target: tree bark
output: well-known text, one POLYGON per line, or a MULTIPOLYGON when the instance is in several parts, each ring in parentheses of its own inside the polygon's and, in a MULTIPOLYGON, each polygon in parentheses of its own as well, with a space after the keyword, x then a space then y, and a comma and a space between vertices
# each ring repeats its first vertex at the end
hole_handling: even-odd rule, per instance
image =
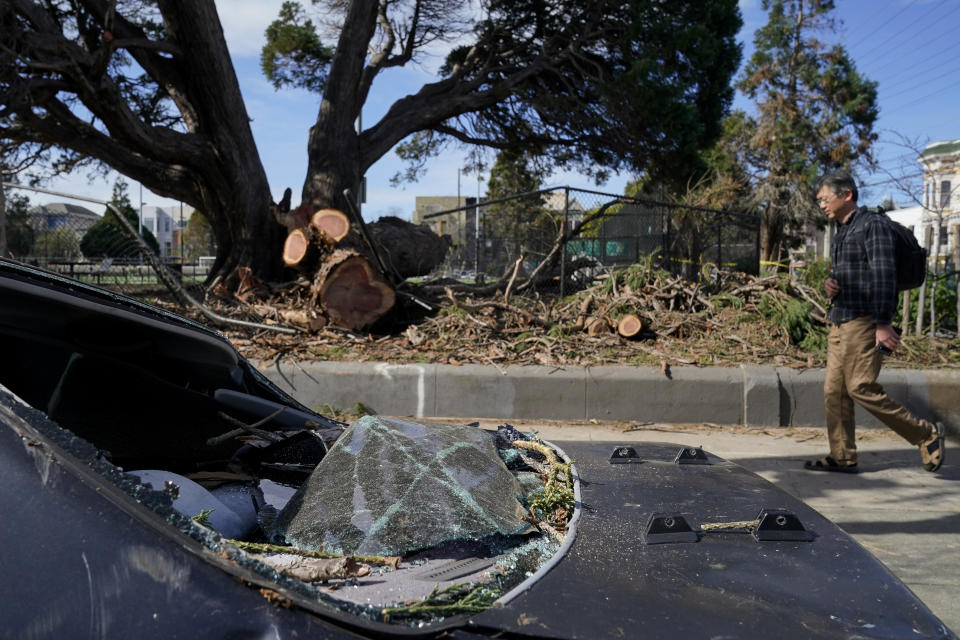
POLYGON ((430 273, 442 263, 452 242, 449 235, 439 236, 426 226, 414 224, 389 215, 367 225, 371 238, 382 250, 381 254, 388 267, 393 269, 400 277, 405 278, 424 276, 430 273))

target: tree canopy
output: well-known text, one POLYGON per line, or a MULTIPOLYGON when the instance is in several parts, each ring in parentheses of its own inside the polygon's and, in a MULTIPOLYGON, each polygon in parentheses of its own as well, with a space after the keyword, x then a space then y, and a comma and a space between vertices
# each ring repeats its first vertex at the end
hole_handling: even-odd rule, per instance
POLYGON ((761 210, 761 259, 774 262, 803 223, 812 219, 823 222, 814 204, 811 189, 818 176, 831 169, 848 168, 871 162, 871 146, 877 137, 872 128, 878 114, 876 83, 864 78, 841 45, 828 45, 820 38, 836 29, 831 13, 835 7, 833 0, 764 0, 763 6, 769 15, 768 23, 755 33, 756 51, 747 63, 738 86, 756 105, 756 115, 732 114, 726 124, 728 134, 721 143, 722 151, 714 157, 715 161, 728 164, 735 159, 743 164, 751 175, 753 201, 761 210))
MULTIPOLYGON (((461 0, 331 0, 316 3, 316 23, 301 4, 288 1, 268 29, 262 67, 276 87, 301 86, 321 94, 316 122, 305 134, 309 165, 300 200, 310 206, 344 208, 343 189, 356 188, 366 169, 396 146, 418 160, 450 143, 505 149, 540 148, 553 166, 573 168, 601 179, 610 170, 685 172, 714 138, 732 98, 730 81, 741 59, 735 36, 742 25, 736 0, 662 2, 658 0, 594 1, 490 0, 479 5, 461 0), (356 122, 381 71, 414 63, 439 46, 450 50, 435 80, 395 100, 380 119, 357 131, 356 122)), ((45 153, 56 170, 91 161, 107 164, 159 194, 188 203, 209 216, 219 250, 212 277, 230 274, 237 265, 248 264, 262 279, 281 276, 280 247, 285 230, 269 216, 271 195, 213 0, 115 0, 5 0, 0 11, 0 141, 11 154, 45 153)))

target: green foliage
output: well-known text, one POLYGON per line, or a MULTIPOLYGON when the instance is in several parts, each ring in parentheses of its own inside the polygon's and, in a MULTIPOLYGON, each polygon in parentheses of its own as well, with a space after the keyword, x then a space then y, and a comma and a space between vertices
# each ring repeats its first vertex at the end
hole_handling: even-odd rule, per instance
POLYGON ((634 291, 640 291, 652 280, 658 277, 669 277, 670 273, 656 266, 659 255, 659 249, 648 255, 642 257, 640 262, 632 264, 625 268, 614 270, 601 286, 600 291, 605 296, 612 294, 615 287, 628 287, 634 291))
MULTIPOLYGON (((736 0, 720 0, 709 3, 597 0, 589 3, 578 0, 494 0, 486 5, 486 13, 451 51, 440 71, 456 82, 431 84, 428 104, 433 116, 423 129, 437 133, 444 144, 456 141, 502 149, 533 151, 555 167, 573 169, 602 181, 613 170, 631 169, 639 174, 649 172, 669 178, 679 174, 685 180, 692 166, 700 165, 698 153, 719 135, 720 120, 734 97, 730 82, 741 59, 736 37, 742 23, 736 0), (448 98, 454 99, 442 113, 437 106, 448 98), (465 114, 467 98, 477 105, 465 114)), ((434 153, 439 147, 423 145, 434 153)))
POLYGON ((721 293, 712 297, 711 300, 716 310, 719 310, 728 307, 739 310, 743 308, 744 304, 744 301, 741 297, 727 293, 721 293))
POLYGON ((383 608, 382 613, 386 621, 396 621, 408 619, 417 619, 437 617, 444 617, 464 613, 474 613, 486 610, 502 595, 499 590, 489 585, 479 585, 475 586, 471 583, 458 583, 440 590, 438 584, 423 600, 406 605, 383 608))
MULTIPOLYGON (((136 243, 122 227, 113 210, 107 207, 103 217, 91 226, 80 241, 80 249, 87 258, 102 257, 124 258, 139 255, 139 249, 136 243)), ((134 229, 139 228, 139 216, 130 201, 127 191, 128 185, 121 178, 114 183, 111 204, 118 209, 134 229)), ((142 239, 155 253, 159 253, 159 245, 154 235, 148 229, 140 229, 142 239)))
POLYGON ((323 91, 326 81, 326 73, 333 56, 333 50, 323 45, 313 23, 306 15, 302 6, 298 2, 284 1, 277 19, 266 28, 266 42, 261 53, 261 69, 277 90, 283 87, 296 87, 319 93, 323 91))
POLYGON ((208 219, 201 211, 194 211, 188 221, 183 237, 185 260, 194 261, 201 256, 217 256, 217 247, 214 232, 208 219))
MULTIPOLYGON (((792 298, 784 301, 774 294, 767 292, 762 295, 757 304, 758 309, 763 317, 786 330, 793 344, 802 345, 810 333, 818 329, 811 317, 812 306, 809 302, 792 298)), ((818 338, 812 337, 807 344, 818 344, 818 338)))
MULTIPOLYGON (((934 305, 938 328, 956 331, 958 325, 957 314, 957 292, 956 288, 957 276, 953 271, 946 274, 942 274, 935 280, 936 284, 934 288, 934 305)), ((912 291, 911 298, 910 320, 913 324, 917 318, 919 299, 919 289, 912 291)), ((928 272, 928 279, 925 284, 927 291, 924 304, 925 326, 929 325, 930 291, 930 284, 933 280, 928 272)), ((894 319, 894 325, 902 327, 903 308, 902 295, 894 319)))
POLYGON ((404 163, 404 169, 394 174, 390 179, 391 184, 395 186, 415 182, 426 174, 428 161, 439 153, 446 143, 442 137, 433 131, 417 131, 395 147, 395 152, 404 163))
POLYGON ((825 259, 819 259, 814 261, 808 261, 806 266, 800 273, 799 278, 801 283, 806 286, 814 289, 825 297, 826 295, 823 283, 831 275, 831 265, 829 260, 825 259))
POLYGON ((81 257, 81 245, 76 232, 72 229, 64 227, 40 232, 36 236, 32 252, 41 256, 72 259, 81 257))
POLYGON ((351 412, 342 410, 325 403, 317 410, 317 413, 344 422, 351 422, 364 416, 373 415, 377 415, 375 411, 361 402, 356 402, 351 412))
MULTIPOLYGON (((538 258, 546 255, 557 234, 557 215, 545 208, 541 193, 517 197, 485 207, 484 233, 501 240, 485 258, 485 270, 494 273, 504 273, 512 268, 515 261, 522 256, 538 258)), ((504 150, 499 153, 490 173, 487 194, 488 200, 495 200, 540 190, 543 173, 535 156, 526 151, 504 150)))
POLYGON ((575 504, 574 493, 572 489, 564 485, 557 484, 532 495, 529 501, 529 505, 536 517, 545 520, 550 521, 559 508, 569 514, 573 512, 575 504))
POLYGON ((202 509, 199 514, 192 516, 191 519, 201 525, 209 528, 213 528, 209 520, 209 516, 213 513, 215 509, 202 509))
POLYGON ((353 410, 355 414, 361 417, 371 415, 377 415, 376 411, 371 408, 360 402, 356 402, 353 410))
POLYGON ((6 198, 6 224, 7 246, 8 252, 14 257, 29 255, 33 250, 36 239, 36 231, 28 224, 29 214, 29 198, 18 194, 8 194, 6 198))

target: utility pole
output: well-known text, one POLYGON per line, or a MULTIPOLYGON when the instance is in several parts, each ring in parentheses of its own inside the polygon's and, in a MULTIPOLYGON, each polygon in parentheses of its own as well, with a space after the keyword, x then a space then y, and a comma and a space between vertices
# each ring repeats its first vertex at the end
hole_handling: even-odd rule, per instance
POLYGON ((180 206, 179 233, 180 254, 181 262, 182 264, 185 260, 184 251, 184 238, 183 238, 185 229, 183 223, 183 203, 181 200, 180 206))

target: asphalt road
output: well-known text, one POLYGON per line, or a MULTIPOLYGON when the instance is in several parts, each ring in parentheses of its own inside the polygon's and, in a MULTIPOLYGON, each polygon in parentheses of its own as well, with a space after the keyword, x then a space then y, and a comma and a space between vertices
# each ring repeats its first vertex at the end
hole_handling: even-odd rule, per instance
MULTIPOLYGON (((703 423, 693 424, 556 422, 528 421, 509 421, 522 430, 539 432, 540 437, 561 446, 564 440, 591 440, 622 444, 641 441, 657 441, 697 446, 748 468, 797 497, 839 525, 899 577, 953 632, 960 632, 960 510, 960 440, 948 436, 944 466, 936 474, 923 471, 918 451, 887 429, 863 429, 858 432, 861 472, 856 475, 805 471, 802 461, 827 454, 825 431, 819 428, 722 426, 703 423)), ((498 421, 482 420, 482 426, 495 427, 498 421)))

